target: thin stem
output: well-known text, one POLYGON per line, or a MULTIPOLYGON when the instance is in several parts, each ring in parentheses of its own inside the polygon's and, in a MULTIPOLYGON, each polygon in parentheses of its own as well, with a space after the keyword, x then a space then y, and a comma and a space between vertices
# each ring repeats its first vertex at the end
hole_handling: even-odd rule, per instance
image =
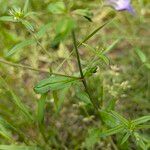
POLYGON ((55 73, 49 72, 48 70, 44 70, 36 68, 33 68, 30 66, 20 64, 14 63, 1 59, 0 58, 0 63, 1 63, 15 67, 26 69, 31 70, 36 72, 47 73, 51 75, 55 75, 60 76, 68 77, 76 79, 80 79, 80 78, 72 76, 66 75, 55 73))
POLYGON ((72 37, 75 50, 77 58, 78 64, 79 69, 81 78, 82 80, 82 82, 84 86, 85 90, 89 97, 95 109, 98 110, 99 108, 98 104, 97 106, 96 100, 95 102, 91 97, 90 93, 88 89, 86 81, 84 77, 84 75, 82 69, 80 58, 78 49, 75 33, 73 29, 72 33, 72 37))
POLYGON ((73 42, 76 53, 77 57, 78 64, 81 77, 81 78, 85 78, 84 77, 81 64, 80 58, 78 50, 77 45, 75 34, 75 33, 76 32, 72 31, 73 42))

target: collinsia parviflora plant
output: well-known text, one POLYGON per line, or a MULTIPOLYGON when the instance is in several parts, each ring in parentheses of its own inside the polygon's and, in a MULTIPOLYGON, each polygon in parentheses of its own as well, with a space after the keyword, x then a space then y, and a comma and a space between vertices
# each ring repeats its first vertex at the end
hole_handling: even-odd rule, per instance
MULTIPOLYGON (((19 123, 16 123, 15 119, 8 119, 9 112, 6 116, 1 115, 0 120, 0 134, 3 138, 2 143, 0 140, 0 149, 17 150, 37 150, 66 149, 111 149, 118 150, 123 145, 122 147, 126 146, 135 139, 137 147, 145 150, 149 148, 149 142, 146 138, 141 136, 140 131, 144 129, 149 129, 150 125, 147 123, 150 119, 150 115, 145 115, 136 119, 128 119, 119 113, 116 108, 118 104, 118 100, 127 96, 126 93, 133 89, 129 81, 121 77, 121 70, 118 66, 112 65, 107 55, 122 38, 117 39, 114 43, 107 48, 104 49, 100 47, 93 48, 88 42, 91 39, 102 30, 105 26, 109 26, 114 20, 118 12, 114 16, 114 11, 109 19, 105 19, 105 22, 101 23, 98 27, 91 31, 88 30, 88 33, 81 41, 78 37, 80 29, 80 25, 79 21, 86 18, 86 27, 88 23, 94 25, 93 19, 94 15, 89 9, 76 6, 76 2, 70 1, 61 1, 45 2, 47 6, 48 14, 46 15, 51 15, 51 21, 44 25, 39 29, 31 23, 38 18, 38 13, 34 12, 29 12, 29 6, 35 2, 28 0, 26 0, 23 9, 15 7, 9 10, 9 16, 0 16, 0 22, 14 24, 19 28, 19 26, 24 27, 27 39, 26 38, 11 48, 5 55, 8 60, 0 58, 0 63, 14 67, 38 72, 44 75, 43 79, 36 80, 34 87, 35 96, 38 100, 36 106, 27 107, 17 95, 7 82, 7 77, 0 75, 0 87, 8 93, 13 104, 17 110, 15 113, 19 123), (49 65, 47 70, 43 69, 43 64, 36 64, 38 60, 35 61, 35 66, 42 66, 41 69, 34 68, 30 66, 12 62, 13 60, 12 56, 16 54, 22 49, 33 44, 36 48, 36 52, 39 48, 41 51, 37 53, 44 63, 46 56, 49 65), (65 58, 62 62, 57 61, 57 55, 51 55, 57 51, 60 46, 63 50, 63 42, 68 40, 69 36, 69 57, 65 58), (81 51, 83 48, 90 51, 95 56, 86 61, 81 59, 81 51), (66 96, 69 100, 75 97, 80 101, 72 105, 74 106, 67 105, 65 109, 61 108, 66 96), (49 37, 48 31, 52 26, 56 26, 55 31, 55 35, 51 30, 53 38, 50 42, 45 40, 43 46, 42 39, 47 33, 48 39, 49 37), (59 71, 64 69, 63 66, 67 61, 74 66, 70 74, 60 73, 59 71), (81 130, 84 130, 85 123, 88 126, 92 121, 93 125, 86 134, 85 139, 80 139, 84 136, 79 137, 81 130), (66 125, 67 119, 71 120, 74 131, 66 127, 62 135, 62 124, 66 125), (63 123, 58 122, 61 109, 66 119, 63 123), (106 72, 99 71, 103 65, 111 69, 106 72), (69 137, 70 133, 74 135, 71 137, 79 138, 80 144, 69 137), (80 120, 83 120, 82 125, 77 127, 73 125, 80 120), (83 118, 79 115, 74 113, 74 111, 78 111, 78 113, 83 114, 83 118), (55 61, 58 67, 52 66, 55 61), (50 49, 54 50, 51 52, 48 50, 50 49), (25 122, 27 123, 23 126, 21 126, 25 122), (108 143, 106 147, 104 142, 108 143), (21 123, 18 119, 23 120, 21 123), (44 58, 40 56, 44 54, 44 58), (65 135, 67 131, 69 134, 65 135), (97 148, 94 147, 98 144, 97 148), (29 132, 27 128, 29 127, 29 132)), ((132 14, 136 14, 135 13, 130 0, 105 0, 104 2, 109 6, 113 7, 117 11, 127 11, 132 14)), ((144 53, 138 49, 135 50, 142 63, 149 69, 149 63, 144 53)), ((42 14, 42 18, 47 17, 42 14)), ((131 149, 129 145, 127 149, 131 149)))

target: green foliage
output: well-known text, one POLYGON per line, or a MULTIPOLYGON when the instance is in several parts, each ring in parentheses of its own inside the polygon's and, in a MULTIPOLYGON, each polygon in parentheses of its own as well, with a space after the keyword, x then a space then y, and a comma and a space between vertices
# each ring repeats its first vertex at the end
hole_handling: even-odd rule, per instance
POLYGON ((42 80, 36 85, 34 89, 35 91, 36 92, 41 94, 46 93, 50 91, 59 90, 65 88, 69 86, 72 86, 70 85, 78 80, 78 78, 63 76, 49 76, 51 77, 42 80))
POLYGON ((133 6, 136 11, 136 17, 124 12, 115 12, 101 1, 97 0, 92 1, 88 0, 61 0, 57 1, 53 0, 27 0, 23 1, 13 0, 0 0, 0 50, 0 149, 5 150, 37 150, 66 149, 88 149, 101 150, 112 149, 127 150, 127 149, 148 150, 150 147, 149 131, 150 125, 149 123, 150 119, 149 110, 150 84, 149 71, 150 67, 149 58, 148 23, 149 5, 148 0, 134 1, 133 6))

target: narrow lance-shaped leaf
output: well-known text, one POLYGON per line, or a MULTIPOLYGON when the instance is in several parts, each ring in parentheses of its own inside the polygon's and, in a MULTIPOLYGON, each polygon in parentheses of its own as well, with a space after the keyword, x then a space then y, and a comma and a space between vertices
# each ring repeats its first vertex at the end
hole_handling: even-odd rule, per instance
POLYGON ((64 76, 49 76, 51 77, 41 80, 34 88, 35 92, 38 93, 43 94, 49 92, 50 90, 54 91, 55 90, 59 90, 61 89, 69 86, 73 83, 78 80, 77 78, 73 78, 64 76))
POLYGON ((29 4, 29 0, 26 0, 24 6, 23 11, 25 12, 23 13, 27 13, 29 4))
POLYGON ((42 96, 41 94, 41 97, 39 101, 38 102, 38 110, 37 119, 39 124, 42 124, 44 120, 45 109, 45 105, 47 97, 47 94, 43 94, 42 96))
POLYGON ((120 42, 122 38, 119 38, 116 40, 110 45, 105 49, 104 54, 108 53, 109 52, 113 49, 114 49, 115 46, 120 42))
POLYGON ((113 115, 106 111, 100 111, 100 115, 103 122, 109 127, 116 127, 114 126, 119 125, 119 121, 117 119, 112 116, 113 115))
POLYGON ((131 134, 130 132, 127 132, 123 138, 121 142, 121 144, 123 144, 127 141, 131 134))
POLYGON ((36 42, 35 41, 34 39, 28 39, 30 40, 26 40, 17 44, 12 48, 10 49, 6 55, 6 57, 8 57, 12 55, 18 51, 19 50, 20 50, 26 46, 28 46, 36 42))
POLYGON ((50 30, 50 28, 52 24, 50 23, 48 23, 40 27, 39 31, 35 34, 38 38, 40 38, 46 33, 49 28, 50 30))
POLYGON ((134 123, 136 125, 137 125, 150 121, 150 115, 146 116, 144 116, 134 120, 131 122, 134 123))
POLYGON ((78 98, 86 104, 91 104, 90 98, 89 97, 87 93, 85 92, 80 91, 76 94, 77 98, 78 98))
POLYGON ((122 123, 126 126, 130 125, 129 124, 129 121, 125 118, 121 116, 121 115, 114 111, 111 111, 112 115, 117 119, 120 121, 122 122, 120 123, 122 123))
POLYGON ((104 131, 100 134, 100 137, 104 137, 112 135, 120 132, 124 130, 124 125, 117 125, 117 126, 111 129, 104 131))
POLYGON ((14 131, 22 137, 24 138, 24 136, 22 132, 23 131, 21 131, 15 127, 11 124, 7 122, 7 121, 0 117, 0 124, 2 125, 7 129, 14 131))
POLYGON ((31 146, 19 145, 21 146, 17 145, 0 145, 0 150, 41 150, 41 149, 35 146, 31 146))
POLYGON ((65 13, 66 7, 65 9, 65 5, 63 1, 59 1, 61 2, 54 2, 49 4, 48 7, 48 11, 54 14, 61 14, 65 13))
POLYGON ((134 136, 136 140, 137 145, 139 145, 142 149, 143 150, 148 150, 148 149, 141 136, 136 132, 134 132, 134 136))
MULTIPOLYGON (((31 38, 32 39, 28 39, 23 41, 19 43, 14 46, 7 52, 6 57, 8 57, 23 49, 23 48, 31 45, 36 43, 36 40, 31 38)), ((37 36, 37 38, 41 38, 46 32, 50 27, 51 25, 51 23, 47 23, 47 24, 41 27, 40 28, 38 32, 34 34, 37 36)))
POLYGON ((21 20, 21 23, 25 26, 27 30, 34 32, 34 28, 31 23, 26 20, 21 20))
POLYGON ((21 101, 19 97, 17 97, 17 96, 9 86, 4 79, 0 76, 0 81, 2 82, 0 82, 2 85, 3 86, 6 88, 11 95, 12 97, 12 101, 19 109, 30 121, 34 119, 33 118, 30 114, 28 109, 21 101))
POLYGON ((147 57, 146 56, 140 49, 137 49, 135 50, 140 59, 142 63, 145 63, 147 61, 147 57))
POLYGON ((6 128, 2 125, 0 123, 0 135, 6 139, 10 141, 14 141, 13 140, 12 136, 8 130, 6 130, 6 128))
POLYGON ((101 132, 100 130, 96 128, 91 128, 93 129, 90 129, 88 134, 86 138, 84 143, 84 147, 88 149, 92 149, 92 148, 99 140, 99 136, 101 132))
POLYGON ((0 21, 4 21, 5 23, 5 21, 16 22, 16 21, 13 16, 2 16, 1 18, 0 16, 0 21))

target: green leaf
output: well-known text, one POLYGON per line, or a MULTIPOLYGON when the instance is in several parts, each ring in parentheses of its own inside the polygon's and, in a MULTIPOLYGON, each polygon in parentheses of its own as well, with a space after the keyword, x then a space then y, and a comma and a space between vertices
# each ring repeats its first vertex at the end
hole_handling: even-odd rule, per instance
POLYGON ((45 109, 45 105, 47 97, 47 94, 43 94, 42 96, 41 94, 41 97, 39 101, 38 102, 38 111, 37 118, 38 122, 40 125, 43 124, 44 120, 45 109))
POLYGON ((113 49, 114 49, 117 44, 123 39, 121 38, 119 38, 116 40, 110 45, 106 48, 104 52, 105 54, 109 52, 113 49))
MULTIPOLYGON (((27 39, 29 40, 25 40, 17 44, 10 49, 6 55, 6 57, 8 57, 14 54, 19 51, 25 47, 33 44, 37 42, 36 41, 35 39, 27 39)), ((49 23, 41 27, 37 33, 36 34, 37 37, 40 38, 43 36, 50 27, 51 25, 51 23, 49 23)))
POLYGON ((124 125, 117 125, 117 126, 111 129, 104 131, 100 134, 100 137, 104 137, 112 135, 120 132, 124 130, 124 125))
POLYGON ((96 128, 93 128, 88 131, 89 132, 87 137, 86 138, 84 143, 84 147, 88 149, 93 149, 93 146, 100 140, 99 136, 101 132, 100 130, 96 128))
POLYGON ((43 94, 49 92, 50 90, 54 91, 55 90, 59 90, 65 88, 69 86, 77 80, 78 79, 64 76, 50 76, 49 78, 41 80, 34 88, 35 92, 38 93, 43 94))
POLYGON ((53 24, 50 23, 48 23, 46 24, 41 27, 40 28, 38 32, 36 34, 37 37, 40 38, 44 35, 51 26, 53 24))
POLYGON ((116 100, 114 99, 112 100, 110 100, 107 104, 106 108, 104 108, 108 111, 114 110, 115 108, 116 100))
POLYGON ((9 123, 1 117, 0 118, 0 125, 1 125, 7 129, 14 131, 17 133, 22 137, 24 137, 23 133, 21 132, 23 131, 21 131, 15 127, 11 124, 9 123))
POLYGON ((150 115, 146 116, 144 116, 134 120, 131 122, 135 125, 138 125, 149 121, 150 119, 150 115))
POLYGON ((34 32, 34 28, 31 23, 26 20, 21 20, 21 23, 25 26, 27 30, 34 32))
POLYGON ((91 76, 95 73, 97 72, 97 66, 88 66, 84 72, 84 76, 86 77, 90 77, 91 76))
POLYGON ((112 116, 113 115, 105 111, 100 111, 100 115, 103 122, 109 127, 114 127, 120 123, 112 116))
POLYGON ((69 87, 65 88, 60 90, 62 91, 57 92, 59 91, 53 91, 56 92, 56 99, 54 99, 54 100, 56 104, 54 104, 58 106, 57 107, 56 113, 59 113, 62 107, 65 100, 65 98, 70 88, 69 87))
POLYGON ((125 143, 127 141, 131 134, 130 132, 127 132, 123 138, 121 142, 121 145, 125 143))
POLYGON ((6 57, 8 57, 12 55, 23 48, 32 44, 36 42, 35 41, 34 39, 28 39, 30 40, 26 40, 17 44, 9 50, 7 54, 6 53, 6 57))
POLYGON ((64 14, 66 10, 65 5, 62 1, 58 1, 60 2, 54 2, 49 4, 48 7, 48 11, 53 14, 64 14))
POLYGON ((23 12, 26 13, 27 13, 29 4, 29 0, 26 0, 24 5, 23 12))
POLYGON ((79 47, 84 43, 90 39, 92 37, 99 31, 109 23, 111 21, 109 21, 107 22, 102 25, 101 25, 97 28, 85 38, 78 44, 78 48, 79 47))
POLYGON ((147 57, 146 56, 140 49, 137 49, 135 50, 140 59, 142 63, 145 63, 147 61, 147 57))
POLYGON ((4 79, 0 76, 0 85, 1 83, 3 87, 4 86, 8 91, 11 95, 12 97, 12 101, 24 115, 31 121, 32 120, 33 122, 33 118, 29 112, 28 108, 22 103, 19 97, 17 97, 17 96, 9 86, 4 79))
POLYGON ((80 92, 76 93, 77 98, 78 98, 82 101, 87 104, 91 104, 90 98, 89 97, 87 93, 82 91, 78 91, 80 92))
POLYGON ((54 91, 52 92, 55 105, 55 108, 58 113, 58 102, 59 104, 58 92, 56 91, 54 91))
POLYGON ((16 21, 13 16, 2 16, 1 18, 0 16, 0 21, 4 21, 5 23, 5 21, 16 22, 16 21))
POLYGON ((150 70, 150 63, 145 63, 144 66, 145 64, 146 68, 150 70))
POLYGON ((6 128, 2 125, 0 123, 0 135, 10 141, 14 141, 13 140, 12 136, 8 130, 6 130, 6 128))
POLYGON ((139 145, 142 149, 143 150, 148 150, 148 149, 141 136, 136 132, 134 132, 134 136, 136 140, 137 145, 139 145))
POLYGON ((146 125, 138 125, 136 126, 136 130, 143 129, 150 129, 150 124, 146 125))
POLYGON ((57 48, 60 42, 64 40, 75 26, 75 23, 73 19, 71 18, 64 18, 57 24, 56 29, 56 34, 51 44, 51 47, 54 48, 56 47, 57 48))
POLYGON ((77 15, 84 16, 86 18, 90 21, 92 21, 93 14, 90 10, 86 9, 77 9, 73 12, 77 15))
POLYGON ((89 44, 82 43, 85 47, 92 51, 99 59, 104 61, 108 66, 110 63, 109 59, 104 55, 102 51, 95 49, 88 45, 89 44))
POLYGON ((122 123, 126 126, 128 127, 129 125, 129 121, 125 118, 116 112, 115 111, 111 111, 112 115, 122 123))
POLYGON ((28 146, 22 145, 24 146, 14 145, 0 145, 0 150, 39 150, 41 149, 35 146, 28 146))

